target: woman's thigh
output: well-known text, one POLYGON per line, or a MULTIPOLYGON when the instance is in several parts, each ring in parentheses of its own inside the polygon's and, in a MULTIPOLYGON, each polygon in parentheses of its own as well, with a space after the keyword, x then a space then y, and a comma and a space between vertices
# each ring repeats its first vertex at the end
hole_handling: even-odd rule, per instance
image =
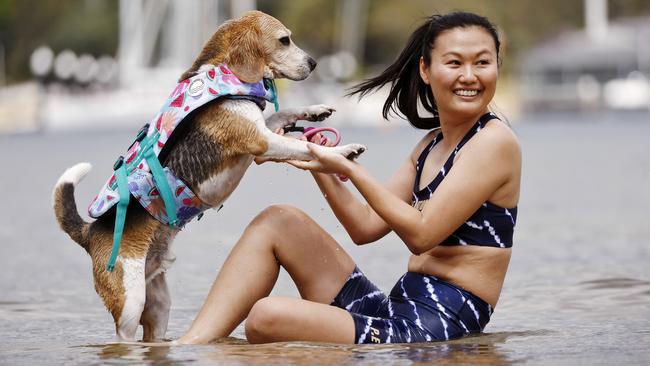
POLYGON ((253 245, 260 242, 267 242, 279 264, 285 268, 295 283, 302 297, 308 300, 328 304, 332 301, 355 268, 355 264, 353 260, 337 242, 323 228, 304 212, 292 206, 286 205, 273 205, 263 211, 254 219, 246 230, 241 241, 245 241, 253 245))
POLYGON ((332 343, 354 343, 355 333, 355 325, 350 313, 342 309, 333 306, 301 299, 281 297, 268 297, 260 300, 254 305, 246 321, 246 335, 249 342, 256 343, 291 341, 327 342, 332 343))

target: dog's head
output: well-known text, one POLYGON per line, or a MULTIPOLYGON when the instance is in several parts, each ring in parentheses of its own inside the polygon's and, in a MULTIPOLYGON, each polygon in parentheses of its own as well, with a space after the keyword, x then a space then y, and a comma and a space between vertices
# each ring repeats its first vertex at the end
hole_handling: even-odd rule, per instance
POLYGON ((221 25, 205 46, 191 68, 182 75, 181 80, 191 77, 205 65, 227 64, 240 80, 251 83, 256 82, 264 78, 287 78, 293 80, 301 80, 306 78, 316 66, 315 60, 295 45, 291 38, 291 32, 281 22, 267 14, 257 11, 249 11, 239 18, 228 21, 221 25))

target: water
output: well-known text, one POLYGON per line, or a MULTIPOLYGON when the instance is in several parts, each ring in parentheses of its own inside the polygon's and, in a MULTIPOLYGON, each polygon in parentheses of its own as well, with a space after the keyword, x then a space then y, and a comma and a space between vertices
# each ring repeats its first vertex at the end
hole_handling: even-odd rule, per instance
MULTIPOLYGON (((112 320, 93 290, 90 261, 84 251, 58 230, 51 208, 51 187, 65 168, 79 161, 90 161, 96 167, 77 189, 77 202, 82 212, 109 174, 114 158, 124 151, 137 127, 130 131, 58 132, 0 137, 1 180, 0 217, 0 364, 17 365, 50 364, 233 364, 238 365, 301 364, 466 364, 489 365, 528 364, 575 365, 646 364, 650 363, 650 226, 647 221, 650 204, 650 116, 611 115, 594 119, 578 116, 547 116, 513 126, 522 141, 524 168, 520 213, 512 260, 500 301, 485 334, 456 341, 413 345, 356 346, 298 343, 247 345, 241 327, 220 343, 205 346, 155 347, 111 343, 114 334, 112 320)), ((308 174, 283 165, 269 164, 252 167, 220 213, 209 211, 201 221, 190 223, 173 244, 178 259, 168 275, 173 301, 168 338, 177 338, 188 328, 227 253, 247 223, 263 208, 274 203, 290 203, 303 208, 339 240, 370 278, 386 291, 405 270, 408 252, 392 234, 375 245, 355 247, 337 223, 308 174)), ((345 141, 365 142, 370 149, 360 160, 378 177, 385 180, 404 159, 421 133, 406 128, 362 129, 342 129, 345 141)), ((288 276, 283 273, 274 294, 298 296, 288 276)))

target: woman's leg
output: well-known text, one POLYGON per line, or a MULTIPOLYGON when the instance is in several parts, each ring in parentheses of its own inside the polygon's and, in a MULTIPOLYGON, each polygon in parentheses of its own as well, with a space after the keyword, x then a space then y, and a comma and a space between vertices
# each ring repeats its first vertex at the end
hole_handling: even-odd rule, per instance
POLYGON ((267 297, 256 302, 246 320, 246 337, 250 343, 258 343, 292 341, 305 341, 335 343, 354 343, 355 337, 355 324, 350 313, 343 309, 325 304, 302 299, 283 297, 267 297))
MULTIPOLYGON (((270 293, 277 279, 280 264, 286 269, 296 284, 303 299, 311 301, 299 309, 289 308, 288 311, 303 314, 314 312, 314 317, 325 315, 324 305, 331 302, 354 269, 355 264, 351 258, 336 241, 305 213, 291 206, 277 205, 265 209, 250 223, 229 255, 214 282, 206 300, 188 332, 177 343, 206 343, 229 335, 248 315, 255 303, 270 293)), ((343 310, 327 306, 327 313, 332 312, 338 314, 337 321, 346 316, 351 329, 349 338, 354 339, 354 326, 351 316, 343 310)), ((264 312, 256 311, 258 320, 262 318, 264 312)), ((265 309, 266 305, 260 305, 258 310, 265 309)), ((277 318, 277 312, 273 312, 272 318, 277 318)), ((297 328, 301 328, 302 324, 293 324, 297 328)))

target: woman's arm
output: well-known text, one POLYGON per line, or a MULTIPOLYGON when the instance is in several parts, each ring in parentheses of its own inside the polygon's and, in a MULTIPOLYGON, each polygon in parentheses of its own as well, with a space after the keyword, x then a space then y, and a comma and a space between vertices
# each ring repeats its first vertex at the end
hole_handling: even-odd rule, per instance
MULTIPOLYGON (((381 238, 390 232, 391 228, 369 205, 361 201, 334 175, 312 172, 315 180, 335 215, 346 230, 355 244, 360 245, 373 242, 381 238)), ((414 162, 408 159, 387 182, 384 187, 388 193, 395 196, 402 202, 410 202, 413 178, 415 174, 414 162)))
POLYGON ((485 202, 498 193, 499 189, 511 181, 519 178, 520 153, 516 139, 508 127, 493 124, 486 127, 481 134, 466 144, 451 170, 426 204, 421 212, 377 182, 361 165, 335 154, 312 151, 315 159, 309 162, 291 162, 296 167, 328 173, 336 173, 348 176, 373 209, 391 229, 395 231, 414 254, 420 254, 433 248, 450 235, 485 202))
MULTIPOLYGON (((373 208, 365 202, 360 201, 335 175, 320 173, 316 171, 312 171, 315 180, 338 220, 344 227, 355 244, 360 245, 370 243, 378 240, 390 232, 391 228, 381 216, 377 214, 373 208)), ((416 146, 409 157, 383 186, 389 194, 406 203, 410 204, 412 197, 412 190, 416 172, 415 167, 416 160, 424 148, 431 140, 436 132, 430 132, 416 146)), ((314 142, 319 143, 318 139, 314 142)))
MULTIPOLYGON (((338 220, 344 227, 355 244, 360 245, 373 242, 381 238, 391 231, 390 226, 366 203, 359 200, 335 175, 320 173, 312 169, 312 175, 338 220)), ((427 142, 433 137, 429 134, 418 144, 410 156, 385 185, 387 190, 406 202, 410 202, 412 185, 415 175, 415 161, 427 142)), ((320 144, 321 134, 316 134, 312 139, 313 144, 320 144)), ((255 157, 256 164, 261 164, 269 160, 255 157)), ((275 133, 284 135, 283 129, 276 129, 275 133)), ((306 140, 303 135, 299 139, 306 140)))

